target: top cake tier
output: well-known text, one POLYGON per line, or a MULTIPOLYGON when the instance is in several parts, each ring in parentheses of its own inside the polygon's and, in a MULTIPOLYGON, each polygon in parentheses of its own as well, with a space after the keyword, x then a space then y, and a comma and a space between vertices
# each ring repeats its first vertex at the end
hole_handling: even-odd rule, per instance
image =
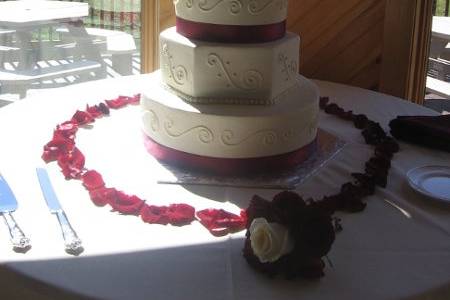
POLYGON ((246 43, 247 42, 262 42, 275 40, 283 37, 285 33, 286 29, 285 25, 287 16, 288 0, 174 0, 175 9, 177 18, 177 31, 186 37, 201 40, 216 42, 246 43))

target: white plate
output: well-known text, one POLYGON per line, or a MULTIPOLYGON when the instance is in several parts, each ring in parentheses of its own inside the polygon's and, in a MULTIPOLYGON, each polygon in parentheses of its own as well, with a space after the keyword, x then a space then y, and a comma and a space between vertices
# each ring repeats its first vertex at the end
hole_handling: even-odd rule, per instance
POLYGON ((422 166, 408 171, 407 175, 408 181, 411 187, 420 193, 434 199, 448 203, 450 203, 450 166, 422 166))

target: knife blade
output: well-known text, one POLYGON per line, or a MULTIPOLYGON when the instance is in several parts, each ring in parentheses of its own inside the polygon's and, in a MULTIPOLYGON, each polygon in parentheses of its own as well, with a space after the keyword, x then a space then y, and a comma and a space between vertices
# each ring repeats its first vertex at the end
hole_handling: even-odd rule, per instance
POLYGON ((13 217, 12 213, 18 208, 18 204, 16 198, 4 177, 0 173, 0 211, 8 227, 12 244, 15 249, 25 249, 31 247, 31 242, 29 238, 27 238, 13 217))
POLYGON ((61 229, 64 241, 65 247, 67 252, 73 253, 77 253, 83 250, 82 243, 81 241, 72 227, 60 203, 51 183, 49 176, 45 168, 36 168, 37 175, 41 188, 43 194, 48 207, 51 213, 56 215, 61 229))

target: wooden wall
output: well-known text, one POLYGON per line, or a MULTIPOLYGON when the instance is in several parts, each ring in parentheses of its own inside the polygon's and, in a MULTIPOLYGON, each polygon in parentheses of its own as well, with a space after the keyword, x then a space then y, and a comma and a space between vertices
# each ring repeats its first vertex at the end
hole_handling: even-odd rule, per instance
POLYGON ((298 33, 301 38, 300 63, 300 72, 307 77, 332 81, 373 89, 378 89, 380 75, 383 44, 383 37, 385 6, 385 0, 303 0, 301 1, 290 1, 288 20, 288 30, 298 33))
POLYGON ((171 26, 174 26, 175 22, 175 14, 174 10, 173 1, 171 0, 161 0, 160 3, 160 27, 161 31, 171 26))

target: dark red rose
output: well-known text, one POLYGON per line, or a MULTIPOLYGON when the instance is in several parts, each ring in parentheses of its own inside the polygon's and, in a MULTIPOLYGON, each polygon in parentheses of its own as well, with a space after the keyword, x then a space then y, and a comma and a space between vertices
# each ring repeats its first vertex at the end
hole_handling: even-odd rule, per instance
POLYGON ((77 111, 73 116, 71 120, 73 122, 74 122, 80 126, 83 125, 91 123, 95 121, 94 117, 89 113, 85 111, 83 111, 77 110, 77 111))
POLYGON ((275 222, 277 223, 281 221, 278 216, 272 208, 272 203, 269 201, 257 195, 254 195, 250 202, 249 206, 246 210, 247 220, 246 228, 250 227, 252 221, 256 218, 264 218, 270 223, 275 222))
POLYGON ((343 109, 336 104, 335 103, 331 103, 331 104, 326 105, 325 110, 326 113, 335 115, 339 114, 343 112, 343 109))
POLYGON ((376 183, 374 179, 374 178, 362 173, 351 173, 352 177, 356 179, 356 183, 358 187, 360 187, 363 196, 367 196, 372 195, 375 193, 375 189, 376 183))
POLYGON ((84 155, 82 153, 78 148, 74 147, 72 151, 63 154, 59 156, 57 160, 58 164, 61 168, 64 175, 66 179, 77 179, 81 178, 82 173, 84 169, 85 159, 84 155))
POLYGON ((298 213, 302 211, 306 208, 306 204, 302 197, 301 197, 296 193, 289 191, 284 191, 274 196, 272 203, 272 208, 276 213, 278 217, 277 218, 278 223, 289 226, 291 224, 297 221, 299 217, 298 213))
POLYGON ((313 206, 308 205, 301 213, 299 212, 298 220, 291 225, 289 229, 295 241, 295 247, 291 254, 301 256, 303 261, 308 258, 312 258, 315 260, 319 260, 324 256, 328 254, 335 239, 335 232, 331 216, 327 213, 313 206))
POLYGON ((101 175, 101 174, 94 170, 89 170, 82 175, 82 180, 83 184, 87 190, 92 191, 90 190, 95 190, 101 188, 105 186, 105 184, 101 175))
POLYGON ((377 145, 381 143, 387 136, 380 124, 369 120, 366 126, 362 131, 362 134, 367 144, 373 145, 377 145))
POLYGON ((286 254, 276 261, 269 263, 263 263, 255 256, 251 247, 250 236, 249 229, 246 235, 247 237, 244 249, 244 255, 249 265, 260 271, 273 276, 277 274, 282 274, 289 278, 297 277, 312 278, 323 276, 323 271, 324 265, 321 258, 327 254, 330 250, 335 238, 335 232, 330 213, 320 207, 316 207, 312 202, 308 205, 298 194, 287 191, 276 195, 271 202, 258 196, 254 196, 246 212, 248 217, 247 230, 255 218, 264 218, 270 223, 278 223, 286 226, 294 242, 294 248, 290 253, 286 254))
POLYGON ((368 125, 369 121, 369 120, 366 115, 362 114, 357 114, 359 115, 354 115, 353 120, 354 126, 358 129, 363 129, 368 125))
POLYGON ((319 101, 319 105, 321 109, 325 109, 329 102, 329 97, 320 97, 319 101))

